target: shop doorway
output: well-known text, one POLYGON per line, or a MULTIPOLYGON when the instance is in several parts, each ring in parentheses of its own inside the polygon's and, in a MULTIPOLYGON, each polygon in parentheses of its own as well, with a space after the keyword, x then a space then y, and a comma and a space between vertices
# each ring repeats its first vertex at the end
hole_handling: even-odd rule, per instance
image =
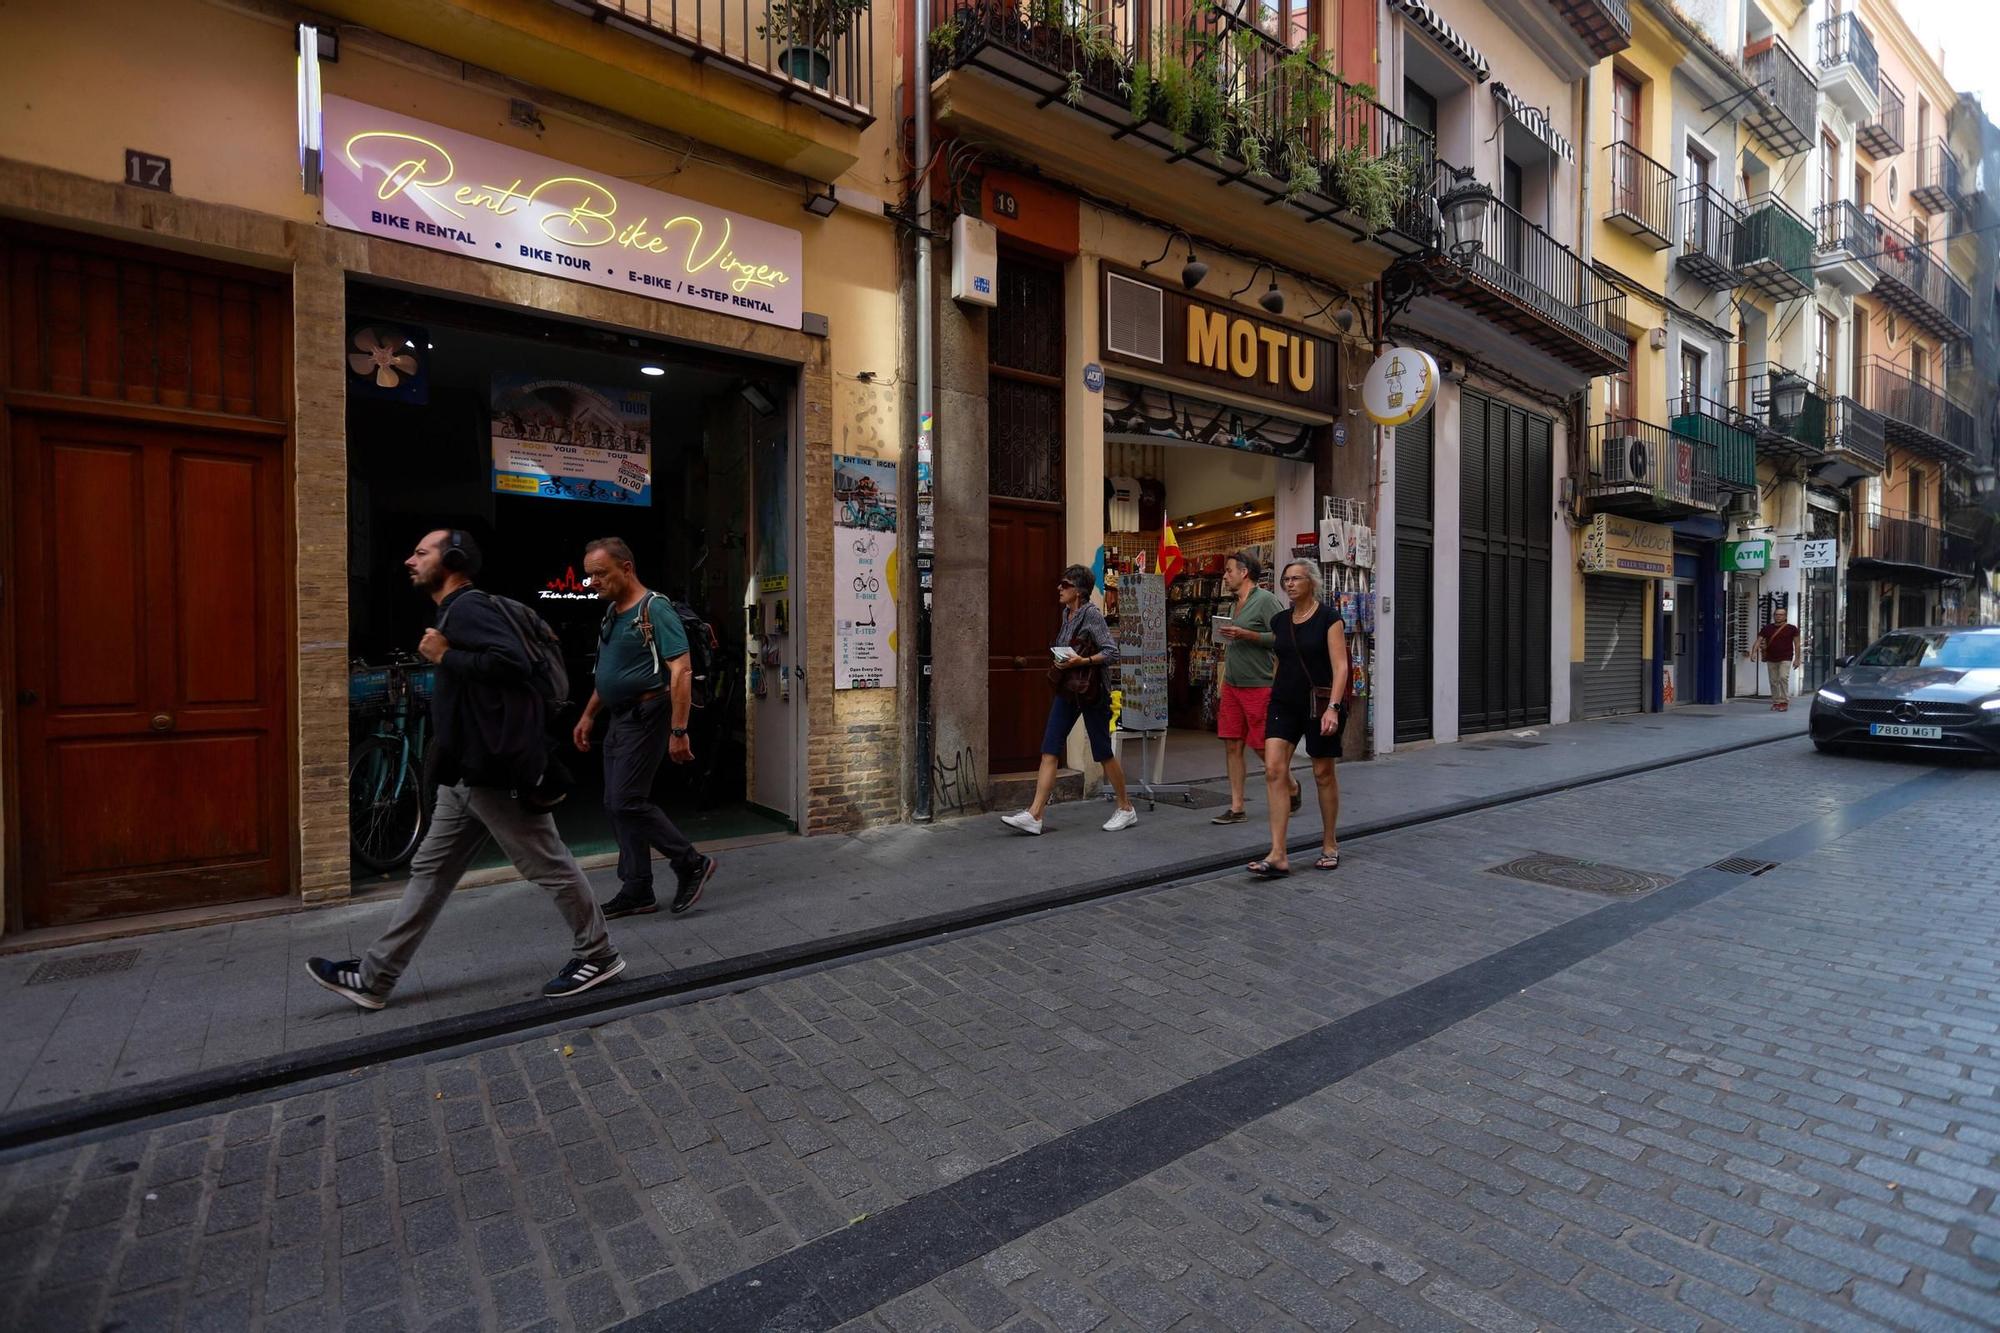
POLYGON ((1643 646, 1647 580, 1609 576, 1584 577, 1586 608, 1586 659, 1583 680, 1583 715, 1588 718, 1640 712, 1646 709, 1646 660, 1643 646))
POLYGON ((1432 736, 1433 664, 1433 567, 1435 528, 1434 487, 1434 414, 1429 414, 1395 430, 1396 505, 1394 742, 1403 743, 1425 740, 1432 736))
MULTIPOLYGON (((787 368, 524 315, 358 286, 349 292, 349 348, 388 346, 409 357, 409 371, 390 384, 351 360, 348 389, 350 638, 358 663, 378 664, 413 649, 433 609, 409 588, 400 562, 424 531, 450 525, 472 532, 487 557, 478 585, 534 606, 563 639, 576 703, 589 698, 603 609, 582 575, 582 547, 593 538, 617 536, 631 545, 642 582, 686 606, 713 628, 717 643, 706 704, 689 719, 695 763, 663 766, 653 795, 697 843, 793 831, 798 819, 805 708, 796 673, 803 657, 805 583, 793 555, 798 549, 794 374, 787 368)), ((572 769, 577 789, 555 814, 560 831, 579 856, 613 851, 598 751, 580 755, 565 740, 575 708, 555 730, 555 754, 572 769)), ((355 741, 384 727, 380 714, 355 711, 355 741)))
POLYGON ((1550 640, 1552 420, 1499 400, 1466 390, 1461 396, 1460 724, 1461 734, 1546 724, 1550 714, 1550 640))
POLYGON ((1667 618, 1668 642, 1671 654, 1672 688, 1669 698, 1676 705, 1699 702, 1697 674, 1698 670, 1699 612, 1694 581, 1682 579, 1673 583, 1673 608, 1667 618))

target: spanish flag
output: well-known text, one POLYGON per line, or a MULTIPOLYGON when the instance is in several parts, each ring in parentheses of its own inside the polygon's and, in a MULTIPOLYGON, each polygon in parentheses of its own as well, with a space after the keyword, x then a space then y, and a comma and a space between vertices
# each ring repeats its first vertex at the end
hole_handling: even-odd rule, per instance
POLYGON ((1167 584, 1171 583, 1186 566, 1170 518, 1165 521, 1164 533, 1159 550, 1158 566, 1167 584))

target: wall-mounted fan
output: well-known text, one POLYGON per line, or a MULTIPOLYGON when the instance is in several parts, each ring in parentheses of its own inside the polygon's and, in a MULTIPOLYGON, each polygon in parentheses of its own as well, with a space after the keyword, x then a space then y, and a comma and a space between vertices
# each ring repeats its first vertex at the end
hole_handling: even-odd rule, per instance
POLYGON ((429 337, 423 329, 384 323, 371 323, 354 327, 346 357, 350 372, 349 391, 355 394, 419 404, 427 402, 429 337))

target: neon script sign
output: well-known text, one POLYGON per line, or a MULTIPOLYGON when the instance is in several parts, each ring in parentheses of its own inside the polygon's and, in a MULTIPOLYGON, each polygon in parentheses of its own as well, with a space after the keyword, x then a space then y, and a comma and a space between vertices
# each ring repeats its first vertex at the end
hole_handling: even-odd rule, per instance
POLYGON ((609 177, 592 177, 567 164, 337 97, 325 98, 325 219, 331 225, 529 270, 794 328, 800 327, 802 240, 797 231, 609 177))

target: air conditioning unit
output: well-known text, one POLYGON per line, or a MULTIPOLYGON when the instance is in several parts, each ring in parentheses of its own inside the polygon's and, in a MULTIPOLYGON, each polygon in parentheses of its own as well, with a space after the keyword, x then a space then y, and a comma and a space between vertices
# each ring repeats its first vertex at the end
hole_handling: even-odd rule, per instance
POLYGON ((1615 436, 1604 439, 1601 459, 1602 479, 1605 484, 1650 484, 1652 472, 1649 442, 1640 436, 1615 436))
POLYGON ((1733 492, 1729 498, 1725 514, 1726 518, 1749 520, 1754 519, 1760 514, 1760 504, 1758 496, 1755 492, 1733 492))

